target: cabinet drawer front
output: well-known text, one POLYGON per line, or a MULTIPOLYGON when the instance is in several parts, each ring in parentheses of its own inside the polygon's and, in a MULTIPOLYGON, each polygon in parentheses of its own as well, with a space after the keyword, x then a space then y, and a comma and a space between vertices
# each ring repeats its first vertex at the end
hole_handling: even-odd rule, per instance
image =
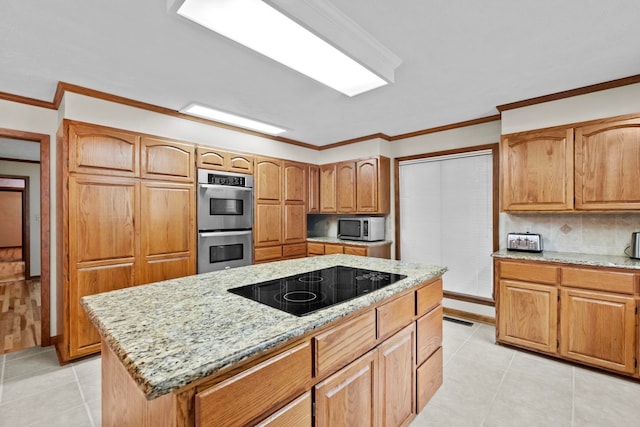
POLYGON ((630 294, 634 294, 635 275, 631 273, 600 271, 576 268, 562 268, 562 285, 566 286, 620 293, 630 294))
POLYGON ((283 257, 301 256, 305 256, 306 254, 307 247, 305 243, 299 244, 283 245, 282 249, 282 253, 283 257))
POLYGON ((431 309, 439 304, 443 298, 442 279, 437 279, 436 281, 416 291, 416 297, 417 301, 416 310, 418 316, 427 313, 431 309))
POLYGON ((420 412, 426 405, 437 390, 442 385, 443 379, 443 363, 442 348, 439 348, 426 362, 419 366, 416 372, 417 376, 417 412, 420 412))
POLYGON ((345 246, 344 249, 344 253, 347 254, 353 255, 366 256, 368 255, 368 251, 366 247, 349 246, 345 246))
POLYGON ((320 334, 314 338, 315 344, 315 375, 319 377, 334 371, 345 365, 370 349, 376 344, 376 322, 375 311, 371 310, 335 328, 320 334))
POLYGON ((420 364, 432 355, 433 352, 441 346, 442 342, 442 332, 443 310, 441 305, 417 320, 417 339, 416 347, 417 355, 417 364, 420 364))
POLYGON ((276 259, 282 257, 282 248, 279 244, 278 246, 259 248, 255 248, 255 256, 254 258, 256 262, 267 260, 276 259))
POLYGON ((312 374, 311 347, 308 341, 269 359, 200 393, 195 396, 196 427, 212 426, 242 426, 264 413, 270 411, 274 405, 281 405, 292 398, 303 393, 310 383, 312 374))
POLYGON ((271 416, 256 425, 256 427, 269 427, 290 426, 311 427, 312 423, 312 408, 311 393, 307 392, 271 416))
POLYGON ((377 325, 378 339, 385 337, 407 325, 412 321, 414 315, 415 303, 414 292, 403 296, 381 306, 376 309, 377 319, 377 325))
POLYGON ((552 284, 558 283, 559 267, 547 265, 532 264, 500 261, 499 270, 500 278, 514 279, 539 283, 552 284))
POLYGON ((344 253, 344 247, 343 245, 335 244, 325 244, 324 247, 325 254, 340 254, 344 253))
POLYGON ((325 252, 324 245, 325 244, 308 242, 307 244, 307 248, 308 254, 324 255, 325 252))

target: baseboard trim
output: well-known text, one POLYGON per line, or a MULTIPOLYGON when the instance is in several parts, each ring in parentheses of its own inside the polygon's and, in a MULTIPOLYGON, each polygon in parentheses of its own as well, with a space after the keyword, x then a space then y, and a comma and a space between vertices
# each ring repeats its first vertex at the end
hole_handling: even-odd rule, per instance
POLYGON ((448 315, 459 318, 467 320, 474 321, 491 325, 495 326, 496 322, 494 317, 485 316, 460 310, 444 307, 444 315, 448 315))

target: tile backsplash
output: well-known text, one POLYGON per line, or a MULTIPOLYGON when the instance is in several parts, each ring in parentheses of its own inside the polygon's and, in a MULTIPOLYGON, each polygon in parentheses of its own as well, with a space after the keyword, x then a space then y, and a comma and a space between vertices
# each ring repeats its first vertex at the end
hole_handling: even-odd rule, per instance
POLYGON ((543 242, 543 249, 553 251, 625 256, 624 250, 630 244, 631 232, 640 231, 640 214, 635 213, 559 214, 510 214, 500 213, 500 249, 506 248, 506 235, 511 232, 528 232, 541 234, 543 242))

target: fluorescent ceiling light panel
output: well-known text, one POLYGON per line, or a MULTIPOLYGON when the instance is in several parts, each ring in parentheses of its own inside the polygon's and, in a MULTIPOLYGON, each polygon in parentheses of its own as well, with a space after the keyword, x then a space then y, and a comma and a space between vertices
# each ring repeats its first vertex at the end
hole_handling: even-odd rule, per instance
POLYGON ((296 22, 260 0, 185 0, 176 12, 180 15, 254 50, 349 96, 353 96, 387 84, 386 80, 351 58, 296 22))
POLYGON ((276 135, 284 132, 287 130, 282 128, 247 118, 218 110, 198 104, 190 104, 179 112, 224 123, 269 134, 276 135))

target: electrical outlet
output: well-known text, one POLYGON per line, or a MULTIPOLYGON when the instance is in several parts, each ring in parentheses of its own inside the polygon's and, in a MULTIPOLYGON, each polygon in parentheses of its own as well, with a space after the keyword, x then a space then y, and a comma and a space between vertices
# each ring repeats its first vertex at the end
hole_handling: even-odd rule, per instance
POLYGON ((564 234, 568 234, 572 229, 568 224, 564 224, 560 229, 564 234))

